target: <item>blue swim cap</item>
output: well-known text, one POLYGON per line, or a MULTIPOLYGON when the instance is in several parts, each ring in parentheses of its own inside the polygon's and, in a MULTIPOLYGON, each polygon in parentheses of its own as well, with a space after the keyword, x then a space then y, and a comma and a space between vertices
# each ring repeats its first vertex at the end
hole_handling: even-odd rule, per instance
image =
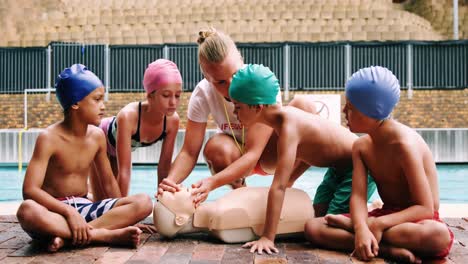
POLYGON ((102 82, 95 74, 87 69, 87 67, 81 64, 73 64, 72 66, 63 70, 56 79, 55 85, 57 98, 63 109, 65 110, 74 104, 80 101, 97 88, 103 86, 102 82))
POLYGON ((361 69, 352 75, 347 82, 345 87, 347 99, 362 113, 369 117, 381 120, 388 118, 393 109, 399 100, 400 94, 400 87, 398 79, 396 77, 391 71, 384 67, 378 66, 372 66, 370 67, 361 69))
POLYGON ((276 98, 279 91, 279 82, 274 73, 269 68, 262 65, 254 64, 250 64, 236 72, 231 82, 229 90, 229 96, 237 101, 250 105, 267 105, 276 104, 276 98))

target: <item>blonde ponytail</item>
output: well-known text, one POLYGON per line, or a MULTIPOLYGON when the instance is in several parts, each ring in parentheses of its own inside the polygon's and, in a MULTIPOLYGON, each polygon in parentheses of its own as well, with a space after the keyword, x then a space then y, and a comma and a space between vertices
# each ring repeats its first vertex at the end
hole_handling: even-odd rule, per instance
POLYGON ((211 27, 209 29, 200 31, 197 41, 199 45, 198 54, 199 60, 211 63, 217 63, 222 62, 232 49, 234 49, 237 51, 234 41, 227 35, 220 31, 217 31, 215 28, 211 27))

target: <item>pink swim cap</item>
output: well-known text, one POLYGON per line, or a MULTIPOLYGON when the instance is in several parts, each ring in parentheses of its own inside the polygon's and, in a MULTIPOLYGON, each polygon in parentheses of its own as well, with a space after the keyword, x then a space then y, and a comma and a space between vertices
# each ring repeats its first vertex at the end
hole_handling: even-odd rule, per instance
POLYGON ((174 83, 175 84, 182 84, 182 78, 177 66, 174 62, 164 59, 159 59, 149 64, 144 74, 143 83, 144 88, 147 94, 149 94, 159 89, 165 85, 174 83))

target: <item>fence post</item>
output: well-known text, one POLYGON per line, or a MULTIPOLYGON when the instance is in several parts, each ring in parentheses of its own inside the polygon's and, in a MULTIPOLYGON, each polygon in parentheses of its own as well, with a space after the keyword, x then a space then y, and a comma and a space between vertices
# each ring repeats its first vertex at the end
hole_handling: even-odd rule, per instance
POLYGON ((24 91, 23 106, 24 112, 23 118, 24 126, 22 127, 27 128, 27 95, 28 89, 25 89, 24 91))
POLYGON ((459 39, 458 28, 459 24, 458 11, 458 0, 453 0, 453 28, 454 40, 458 40, 459 39))
POLYGON ((104 76, 105 80, 105 93, 104 100, 107 102, 109 99, 110 81, 110 51, 109 44, 105 44, 104 52, 105 66, 105 72, 104 76))
POLYGON ((408 45, 407 43, 407 73, 408 77, 407 82, 407 89, 408 87, 407 93, 408 99, 412 99, 413 95, 413 45, 409 43, 408 45))
POLYGON ((164 45, 163 50, 163 58, 165 59, 169 59, 167 60, 171 59, 169 57, 169 47, 166 45, 164 45))
MULTIPOLYGON (((46 88, 50 89, 51 88, 51 67, 52 67, 51 63, 51 59, 52 49, 50 45, 48 45, 47 52, 47 74, 46 79, 47 85, 46 83, 46 88)), ((46 93, 46 101, 49 102, 50 102, 50 94, 51 94, 50 90, 46 93)))
POLYGON ((284 82, 283 80, 284 92, 284 100, 287 101, 289 100, 289 66, 290 58, 289 51, 290 53, 290 48, 289 44, 285 44, 283 48, 284 52, 284 72, 283 76, 284 82))
POLYGON ((345 80, 348 80, 349 77, 351 77, 351 46, 350 44, 346 44, 345 47, 345 72, 346 76, 345 80))

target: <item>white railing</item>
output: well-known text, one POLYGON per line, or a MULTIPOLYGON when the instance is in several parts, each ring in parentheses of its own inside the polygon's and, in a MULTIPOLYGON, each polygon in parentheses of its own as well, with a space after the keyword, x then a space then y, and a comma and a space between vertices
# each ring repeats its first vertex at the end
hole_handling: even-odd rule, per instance
MULTIPOLYGON (((432 151, 436 162, 468 163, 468 128, 459 128, 447 129, 443 128, 441 129, 415 129, 423 137, 432 151)), ((25 164, 30 161, 36 139, 41 129, 31 129, 23 132, 22 148, 18 151, 18 139, 21 129, 0 129, 0 163, 6 163, 15 164, 19 161, 18 157, 20 156, 25 164)), ((142 148, 135 151, 132 155, 132 162, 135 164, 148 163, 157 163, 160 154, 161 142, 150 147, 142 148)), ((174 157, 178 154, 182 146, 185 133, 185 130, 180 130, 177 136, 174 151, 174 157)), ((205 141, 217 131, 215 130, 209 130, 205 135, 205 141)), ((197 162, 200 163, 206 163, 201 152, 197 162)))

